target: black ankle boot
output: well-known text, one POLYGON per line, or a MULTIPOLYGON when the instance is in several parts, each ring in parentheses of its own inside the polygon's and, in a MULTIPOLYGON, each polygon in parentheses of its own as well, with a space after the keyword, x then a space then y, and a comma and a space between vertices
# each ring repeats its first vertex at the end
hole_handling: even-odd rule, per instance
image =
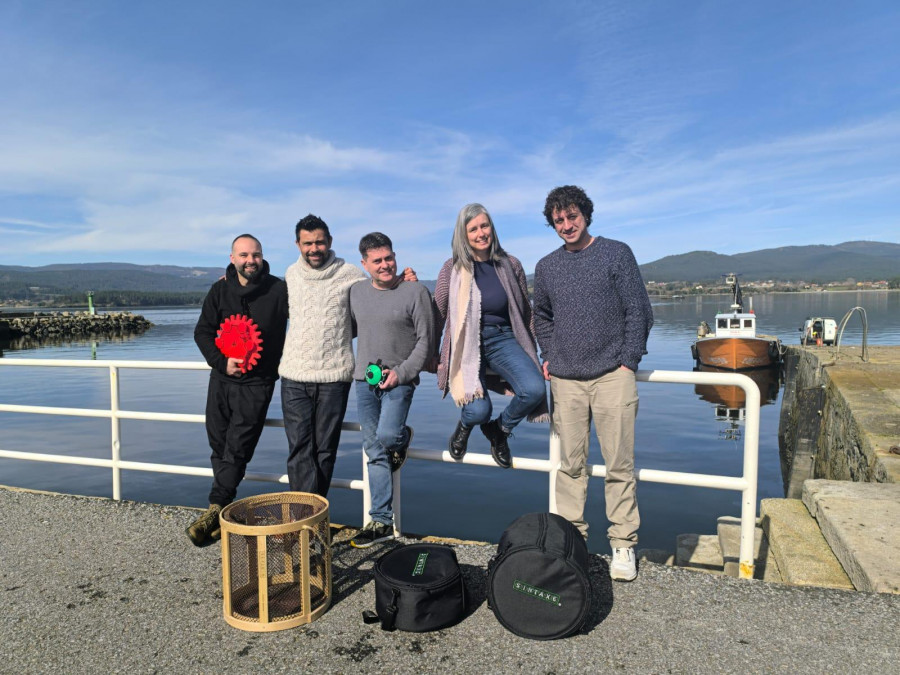
POLYGON ((460 420, 457 426, 449 441, 449 453, 454 460, 461 460, 464 456, 467 450, 467 444, 472 428, 465 427, 460 420))
POLYGON ((490 442, 491 446, 491 453, 494 460, 501 468, 509 468, 512 466, 511 453, 507 441, 509 433, 505 432, 500 425, 498 418, 480 426, 482 432, 490 442))

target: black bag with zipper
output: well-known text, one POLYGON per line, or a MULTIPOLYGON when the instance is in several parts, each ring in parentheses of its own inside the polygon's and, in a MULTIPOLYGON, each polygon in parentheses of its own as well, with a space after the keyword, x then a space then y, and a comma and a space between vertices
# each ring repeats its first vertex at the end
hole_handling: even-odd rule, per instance
POLYGON ((586 620, 591 604, 591 588, 589 576, 588 553, 584 539, 576 527, 559 515, 547 513, 532 513, 521 516, 507 528, 501 537, 496 555, 488 564, 488 604, 501 624, 513 633, 526 638, 545 640, 565 637, 579 630, 586 620))
POLYGON ((432 631, 447 627, 459 621, 465 613, 465 585, 454 550, 447 546, 425 543, 419 543, 398 547, 386 553, 376 562, 374 570, 376 601, 376 612, 367 611, 362 614, 367 624, 380 620, 382 629, 387 630, 397 629, 414 632, 432 631))

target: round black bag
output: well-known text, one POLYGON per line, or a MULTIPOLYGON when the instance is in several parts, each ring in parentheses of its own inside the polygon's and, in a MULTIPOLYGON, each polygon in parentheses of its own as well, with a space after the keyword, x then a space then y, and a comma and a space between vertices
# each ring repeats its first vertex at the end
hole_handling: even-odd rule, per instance
POLYGON ((380 620, 384 630, 398 629, 407 631, 420 632, 436 630, 450 626, 461 620, 465 612, 465 585, 454 550, 448 546, 428 543, 417 543, 398 547, 386 553, 376 562, 374 570, 376 603, 376 613, 364 612, 364 621, 380 620))
POLYGON ((575 526, 557 514, 534 513, 524 515, 512 523, 503 534, 498 545, 497 555, 489 563, 488 586, 488 603, 500 623, 514 634, 531 639, 546 640, 568 636, 581 628, 589 612, 591 599, 591 588, 588 571, 588 554, 585 541, 575 526))

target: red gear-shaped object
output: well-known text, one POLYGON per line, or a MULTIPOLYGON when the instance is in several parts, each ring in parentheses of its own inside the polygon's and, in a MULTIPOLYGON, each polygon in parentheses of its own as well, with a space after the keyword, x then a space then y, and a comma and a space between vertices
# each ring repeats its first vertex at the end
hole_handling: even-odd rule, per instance
POLYGON ((262 347, 261 333, 254 321, 245 315, 232 315, 223 321, 217 333, 215 344, 226 358, 242 359, 240 366, 242 373, 250 371, 258 362, 262 347))

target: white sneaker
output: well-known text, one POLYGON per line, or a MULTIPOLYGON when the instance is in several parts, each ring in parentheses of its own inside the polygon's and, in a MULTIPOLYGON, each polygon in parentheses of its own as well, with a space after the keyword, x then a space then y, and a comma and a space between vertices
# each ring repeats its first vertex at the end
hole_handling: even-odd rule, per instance
POLYGON ((635 579, 637 575, 635 554, 633 548, 627 547, 621 548, 614 548, 610 570, 610 578, 617 581, 631 581, 635 579))

